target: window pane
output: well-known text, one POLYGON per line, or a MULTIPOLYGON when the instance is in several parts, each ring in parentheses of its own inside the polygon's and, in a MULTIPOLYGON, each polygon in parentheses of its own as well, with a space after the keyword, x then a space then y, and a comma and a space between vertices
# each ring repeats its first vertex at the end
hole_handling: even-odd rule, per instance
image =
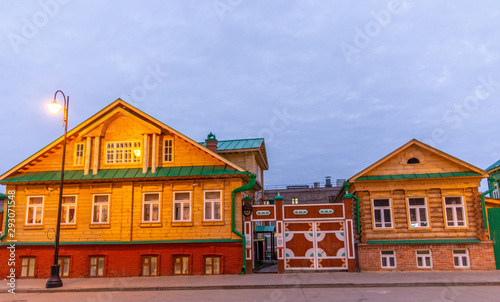
POLYGON ((98 275, 95 274, 97 273, 96 266, 91 266, 90 269, 90 276, 94 277, 98 275))
POLYGON ((189 257, 183 257, 183 274, 189 274, 189 257))
POLYGON ((72 206, 69 210, 69 213, 67 222, 70 223, 74 223, 75 221, 75 215, 76 209, 73 207, 72 206))
POLYGON ((30 197, 29 200, 29 204, 41 204, 39 205, 43 204, 43 198, 41 197, 30 197))
POLYGON ((185 200, 190 200, 190 193, 188 192, 178 192, 174 194, 175 198, 175 200, 180 200, 178 201, 185 200))
POLYGON ((459 266, 460 265, 460 261, 459 257, 454 257, 454 264, 455 266, 459 266))
POLYGON ((212 212, 212 203, 210 202, 205 202, 205 219, 212 219, 211 210, 212 212))
POLYGON ((145 204, 144 207, 144 216, 143 220, 145 221, 149 221, 150 219, 150 204, 145 204))
POLYGON ((159 194, 155 193, 153 194, 145 194, 144 196, 144 200, 147 201, 159 201, 159 194))
POLYGON ((423 222, 426 222, 427 220, 426 208, 420 208, 419 211, 420 217, 420 221, 422 222, 422 226, 424 225, 423 222))
POLYGON ((456 210, 457 218, 458 222, 463 222, 464 220, 464 209, 460 207, 458 208, 456 208, 456 210))
POLYGON ((391 222, 392 218, 391 220, 391 210, 389 209, 385 209, 384 212, 384 218, 385 222, 391 222))
POLYGON ((220 274, 220 257, 214 257, 213 262, 214 260, 213 267, 213 273, 216 274, 220 274))
POLYGON ((153 207, 152 220, 154 221, 158 221, 159 219, 159 204, 154 204, 153 207))
POLYGON ((181 203, 176 203, 175 206, 175 220, 181 220, 181 203))
POLYGON ((220 192, 218 191, 216 192, 205 192, 205 199, 220 199, 220 192))
POLYGON ((468 258, 465 256, 463 256, 462 259, 462 266, 467 267, 468 265, 468 258))
POLYGON ((99 258, 98 261, 98 276, 104 276, 104 258, 99 258))
POLYGON ((427 257, 425 258, 426 264, 427 267, 431 267, 432 266, 431 263, 431 258, 429 257, 427 257))
POLYGON ((157 257, 151 257, 151 275, 156 276, 157 274, 157 257))
POLYGON ((190 205, 188 203, 184 203, 183 208, 183 220, 189 220, 190 218, 190 205))
POLYGON ((388 258, 384 257, 382 259, 382 265, 383 267, 387 267, 387 259, 388 258))
POLYGON ((96 205, 94 205, 94 217, 93 222, 99 222, 100 220, 100 206, 96 205))
POLYGON ((221 219, 221 203, 219 202, 215 202, 214 205, 214 219, 221 219))
POLYGON ((95 195, 94 198, 94 203, 107 203, 108 201, 108 197, 110 196, 106 195, 95 195))
POLYGON ((417 260, 417 266, 423 266, 422 257, 418 257, 417 260))
POLYGON ((375 210, 374 213, 375 222, 380 222, 382 221, 381 214, 381 210, 375 210))
POLYGON ((145 265, 143 267, 143 271, 142 275, 145 276, 149 276, 149 266, 145 265))
POLYGON ((374 202, 374 206, 377 207, 384 207, 389 206, 389 200, 387 199, 376 199, 372 202, 374 202))
POLYGON ((446 208, 446 215, 447 221, 448 226, 452 226, 454 225, 453 220, 453 208, 446 208))
POLYGON ((103 205, 102 208, 102 218, 101 222, 108 222, 108 207, 107 205, 103 205))
POLYGON ((425 199, 423 198, 411 198, 409 199, 409 203, 410 207, 412 205, 420 205, 425 206, 425 199))
POLYGON ((390 266, 393 267, 395 266, 395 259, 392 257, 389 258, 390 264, 390 266))
POLYGON ((412 224, 415 223, 417 223, 416 211, 417 210, 413 208, 411 209, 410 210, 410 220, 412 224))

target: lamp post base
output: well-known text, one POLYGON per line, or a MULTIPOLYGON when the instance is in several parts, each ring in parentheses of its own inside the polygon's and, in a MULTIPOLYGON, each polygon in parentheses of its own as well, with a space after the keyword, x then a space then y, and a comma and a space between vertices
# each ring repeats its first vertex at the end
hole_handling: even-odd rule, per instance
POLYGON ((62 287, 63 285, 63 283, 59 276, 60 265, 52 265, 51 268, 51 275, 49 279, 46 284, 46 288, 53 288, 62 287))

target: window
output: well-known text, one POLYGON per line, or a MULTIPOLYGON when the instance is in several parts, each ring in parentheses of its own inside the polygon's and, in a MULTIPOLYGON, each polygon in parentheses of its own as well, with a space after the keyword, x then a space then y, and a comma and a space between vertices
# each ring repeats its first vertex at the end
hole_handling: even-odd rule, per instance
POLYGON ((382 250, 381 253, 381 264, 382 268, 396 268, 396 260, 395 251, 391 250, 382 250))
POLYGON ((222 201, 221 197, 222 193, 221 191, 204 191, 204 220, 209 221, 218 221, 222 220, 222 201))
POLYGON ((143 256, 142 259, 142 276, 157 276, 158 274, 158 257, 156 256, 143 256))
POLYGON ((453 251, 454 265, 455 268, 470 268, 469 254, 467 249, 454 249, 453 251))
POLYGON ((143 219, 142 222, 149 223, 156 222, 160 222, 160 194, 158 193, 144 193, 143 196, 143 216, 142 214, 143 219))
POLYGON ((291 203, 294 204, 298 204, 299 203, 298 198, 291 198, 291 203))
POLYGON ((410 158, 407 162, 407 164, 418 164, 421 162, 416 158, 410 158))
POLYGON ((63 196, 62 203, 61 224, 75 224, 76 212, 76 196, 63 196))
POLYGON ((82 143, 77 143, 79 144, 75 144, 74 161, 74 165, 77 166, 82 166, 84 163, 84 144, 82 143))
POLYGON ((106 164, 127 163, 136 163, 141 162, 141 142, 110 142, 106 144, 106 164))
POLYGON ((175 256, 173 257, 174 261, 174 274, 177 275, 187 275, 190 273, 189 268, 190 257, 188 256, 175 256))
POLYGON ((190 221, 191 209, 190 211, 191 199, 191 192, 174 192, 174 216, 173 220, 176 221, 190 221))
POLYGON ((37 197, 33 196, 28 198, 27 212, 26 219, 26 225, 42 225, 44 197, 37 197))
POLYGON ((104 223, 108 223, 109 221, 109 195, 94 195, 93 201, 92 222, 93 224, 104 223))
POLYGON ((34 257, 21 257, 21 277, 27 277, 27 278, 31 277, 35 277, 35 268, 36 258, 34 257))
POLYGON ((392 214, 391 203, 390 199, 373 199, 373 206, 374 228, 393 228, 392 219, 392 214))
POLYGON ((428 210, 427 205, 426 198, 408 198, 408 203, 410 222, 410 228, 429 228, 428 215, 428 210))
POLYGON ((416 251, 417 261, 417 267, 420 268, 432 268, 432 258, 431 251, 429 250, 418 250, 416 251))
POLYGON ((449 227, 466 227, 466 221, 465 206, 462 197, 445 197, 445 209, 446 225, 449 227))
POLYGON ((60 267, 59 274, 60 277, 69 277, 69 271, 70 257, 59 257, 58 259, 58 263, 60 267))
POLYGON ((173 140, 171 139, 167 139, 165 140, 164 141, 164 162, 172 162, 173 160, 173 140))
POLYGON ((90 277, 103 277, 105 272, 105 258, 104 256, 100 256, 98 257, 90 257, 90 277))
POLYGON ((205 259, 205 274, 210 275, 216 275, 221 274, 221 257, 219 256, 206 256, 205 259))

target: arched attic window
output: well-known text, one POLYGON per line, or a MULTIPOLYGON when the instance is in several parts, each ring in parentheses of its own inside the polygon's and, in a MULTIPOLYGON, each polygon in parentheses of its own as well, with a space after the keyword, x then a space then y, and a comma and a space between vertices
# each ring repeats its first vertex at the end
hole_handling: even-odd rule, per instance
POLYGON ((407 162, 407 164, 419 164, 420 162, 417 158, 413 157, 414 158, 410 158, 407 162))

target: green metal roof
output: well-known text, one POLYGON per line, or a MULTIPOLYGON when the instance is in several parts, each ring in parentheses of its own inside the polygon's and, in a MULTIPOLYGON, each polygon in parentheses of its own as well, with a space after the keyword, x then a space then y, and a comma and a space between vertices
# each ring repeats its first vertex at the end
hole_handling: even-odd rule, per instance
MULTIPOLYGON (((252 139, 248 139, 228 140, 222 140, 218 141, 217 148, 218 151, 232 150, 243 149, 250 149, 259 148, 262 144, 264 140, 263 138, 256 138, 252 139)), ((206 147, 206 143, 204 142, 200 142, 200 144, 206 147)))
MULTIPOLYGON (((86 180, 109 179, 149 178, 168 177, 199 176, 224 175, 245 174, 249 174, 249 172, 240 172, 229 166, 219 166, 193 166, 171 167, 158 167, 153 174, 149 168, 147 174, 143 174, 141 168, 119 169, 101 169, 95 176, 91 173, 84 175, 84 170, 77 170, 65 171, 64 178, 66 180, 86 180)), ((55 181, 60 180, 60 171, 51 171, 47 172, 40 172, 28 173, 1 180, 0 183, 27 182, 32 182, 55 181)))
POLYGON ((434 173, 412 174, 388 175, 379 175, 362 177, 357 179, 358 181, 379 180, 388 180, 409 179, 432 178, 458 177, 473 176, 480 176, 481 174, 473 172, 445 172, 443 173, 434 173))
POLYGON ((487 168, 486 167, 486 171, 490 172, 490 171, 495 169, 499 167, 500 167, 500 160, 499 160, 493 164, 487 168))

